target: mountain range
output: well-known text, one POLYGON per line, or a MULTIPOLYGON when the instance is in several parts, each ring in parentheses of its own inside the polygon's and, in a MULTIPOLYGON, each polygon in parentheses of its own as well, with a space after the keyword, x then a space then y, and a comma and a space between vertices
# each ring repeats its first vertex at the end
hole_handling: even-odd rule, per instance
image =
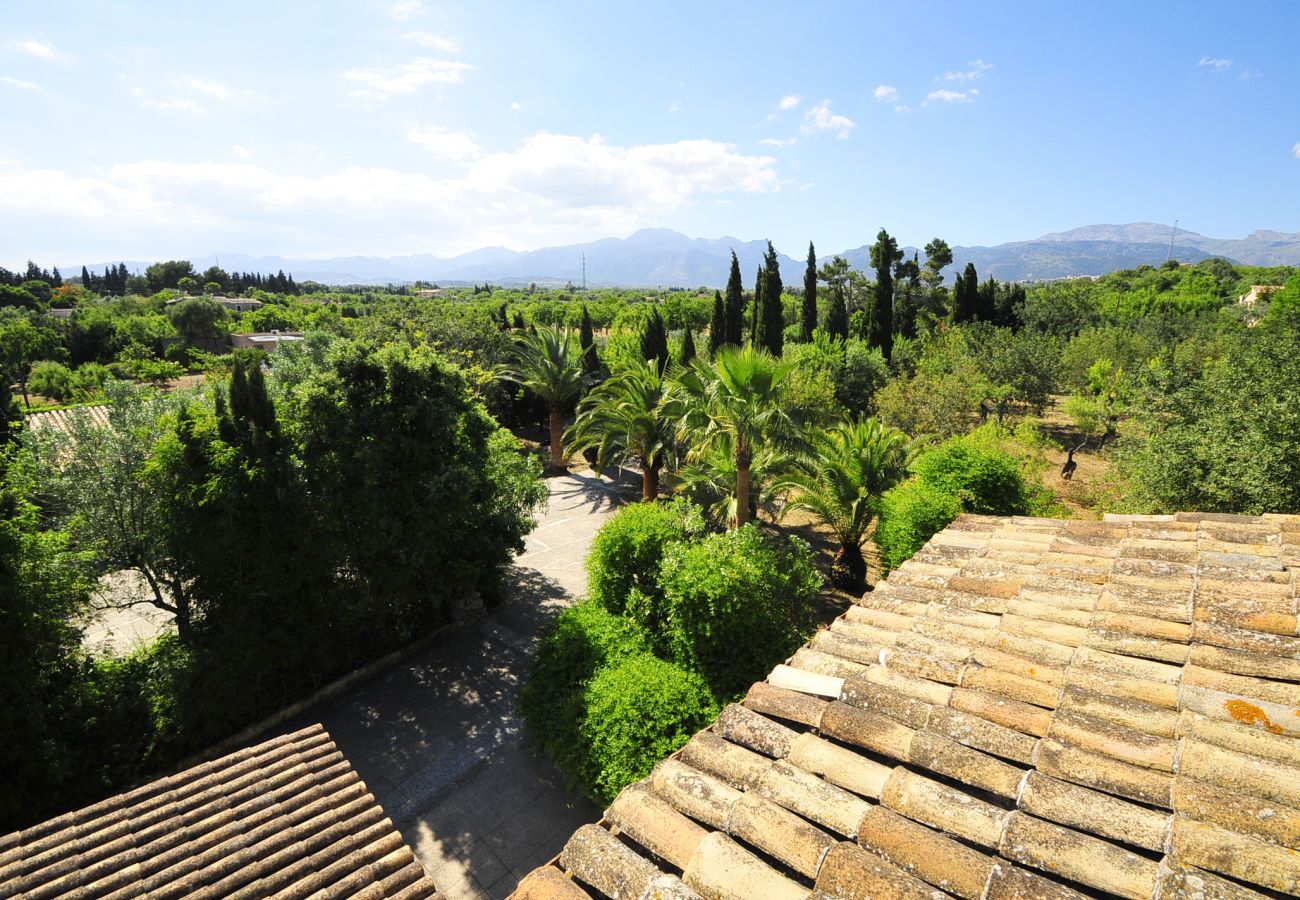
MULTIPOLYGON (((733 248, 737 254, 746 284, 751 283, 767 246, 764 240, 692 238, 668 229, 643 229, 628 236, 523 252, 494 246, 447 258, 424 254, 390 257, 359 256, 318 259, 250 256, 232 253, 190 258, 198 270, 216 264, 229 271, 287 272, 300 282, 312 280, 328 284, 380 284, 422 281, 443 283, 546 284, 581 283, 585 258, 587 284, 644 287, 724 287, 733 248)), ((1217 239, 1151 222, 1120 225, 1090 225, 1029 240, 990 246, 953 246, 954 264, 943 271, 950 278, 971 261, 982 279, 990 275, 1004 281, 1032 281, 1101 274, 1145 264, 1159 265, 1171 256, 1187 264, 1218 256, 1243 265, 1300 265, 1300 234, 1261 230, 1239 239, 1217 239)), ((837 253, 818 252, 819 261, 842 255, 857 269, 870 269, 869 244, 837 253)), ((805 260, 779 255, 785 282, 793 284, 801 279, 805 260)), ((149 263, 126 261, 129 269, 142 271, 149 263)), ((60 267, 66 273, 78 272, 82 264, 60 267)), ((99 272, 108 262, 86 265, 99 272)), ((905 247, 909 257, 917 248, 905 247)))

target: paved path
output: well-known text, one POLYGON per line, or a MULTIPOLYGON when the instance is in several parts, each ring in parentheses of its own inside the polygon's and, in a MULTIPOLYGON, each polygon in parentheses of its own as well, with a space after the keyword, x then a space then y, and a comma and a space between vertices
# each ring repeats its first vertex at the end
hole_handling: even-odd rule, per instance
POLYGON ((277 732, 320 721, 397 825, 439 887, 449 898, 505 897, 526 872, 552 857, 578 825, 598 819, 600 811, 582 797, 565 792, 563 780, 548 760, 535 757, 522 745, 521 724, 515 713, 515 700, 542 627, 585 590, 584 558, 592 538, 620 495, 609 482, 585 473, 549 479, 550 501, 512 574, 514 589, 511 601, 432 648, 279 728, 277 732))

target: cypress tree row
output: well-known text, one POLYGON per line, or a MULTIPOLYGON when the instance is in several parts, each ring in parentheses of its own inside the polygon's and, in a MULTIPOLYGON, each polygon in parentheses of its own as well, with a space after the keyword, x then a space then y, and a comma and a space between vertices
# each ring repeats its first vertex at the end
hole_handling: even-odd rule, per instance
POLYGON ((813 332, 817 325, 817 271, 814 244, 810 241, 804 280, 804 292, 801 310, 801 341, 806 342, 811 342, 813 332))
POLYGON ((714 356, 718 350, 726 341, 726 311, 724 302, 720 291, 715 291, 713 311, 710 325, 709 342, 709 351, 710 357, 714 356))
POLYGON ((978 277, 973 263, 968 262, 963 272, 957 278, 954 288, 953 321, 958 324, 970 321, 976 317, 978 306, 978 277))
POLYGON ((742 344, 743 331, 744 293, 738 259, 734 250, 732 250, 731 263, 725 298, 726 326, 724 342, 738 347, 742 344))
POLYGON ((643 358, 647 360, 653 359, 657 361, 658 369, 661 374, 665 371, 670 359, 665 325, 659 312, 656 308, 652 317, 647 323, 641 338, 641 353, 643 358))

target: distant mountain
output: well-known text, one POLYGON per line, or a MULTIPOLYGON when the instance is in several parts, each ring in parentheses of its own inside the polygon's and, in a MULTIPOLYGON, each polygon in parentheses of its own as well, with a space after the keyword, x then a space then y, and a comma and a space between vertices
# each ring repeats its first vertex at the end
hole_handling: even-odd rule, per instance
MULTIPOLYGON (((731 249, 737 253, 746 285, 751 286, 767 245, 763 240, 691 238, 668 229, 644 229, 629 236, 523 252, 500 247, 483 248, 451 258, 422 254, 386 258, 368 256, 304 259, 227 254, 191 258, 200 271, 216 263, 229 271, 290 272, 298 282, 312 280, 330 284, 380 284, 423 280, 444 283, 545 284, 581 283, 584 257, 588 285, 722 287, 727 280, 731 249)), ((1090 225, 1029 240, 991 246, 953 246, 954 264, 944 272, 950 277, 972 261, 982 278, 992 276, 1002 280, 1027 281, 1106 273, 1145 264, 1158 266, 1168 258, 1172 234, 1174 259, 1192 263, 1217 255, 1243 265, 1300 265, 1300 234, 1260 230, 1240 239, 1217 239, 1155 223, 1132 223, 1123 225, 1090 225)), ((784 281, 794 285, 802 279, 803 261, 780 254, 784 281)), ((840 252, 855 268, 870 270, 869 245, 840 252)), ((81 264, 60 267, 64 273, 78 273, 81 264)), ((128 261, 128 268, 143 270, 147 263, 128 261)), ((101 272, 105 262, 87 266, 101 272)), ((916 248, 904 248, 909 257, 916 248)))

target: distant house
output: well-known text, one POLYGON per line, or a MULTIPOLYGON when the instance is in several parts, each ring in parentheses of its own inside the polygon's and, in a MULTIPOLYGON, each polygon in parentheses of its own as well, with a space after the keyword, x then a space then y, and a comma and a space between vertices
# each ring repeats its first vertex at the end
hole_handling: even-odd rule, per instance
MULTIPOLYGON (((249 298, 235 298, 214 296, 209 298, 222 306, 230 312, 241 313, 257 310, 263 306, 263 302, 249 298)), ((172 306, 190 299, 197 299, 193 297, 186 296, 167 301, 167 306, 172 306)))
POLYGON ((444 291, 439 288, 434 288, 432 289, 418 289, 413 292, 413 296, 424 298, 431 298, 444 296, 444 291))
POLYGON ((260 349, 270 352, 275 350, 281 342, 299 341, 304 339, 304 334, 300 332, 282 331, 275 330, 270 332, 230 334, 232 348, 237 349, 260 349))
POLYGON ((1248 292, 1240 297, 1238 302, 1248 308, 1252 308, 1260 301, 1267 301, 1273 292, 1280 290, 1280 286, 1276 285, 1252 285, 1248 292))
POLYGON ((69 308, 51 308, 48 313, 58 319, 70 319, 76 310, 69 308))

